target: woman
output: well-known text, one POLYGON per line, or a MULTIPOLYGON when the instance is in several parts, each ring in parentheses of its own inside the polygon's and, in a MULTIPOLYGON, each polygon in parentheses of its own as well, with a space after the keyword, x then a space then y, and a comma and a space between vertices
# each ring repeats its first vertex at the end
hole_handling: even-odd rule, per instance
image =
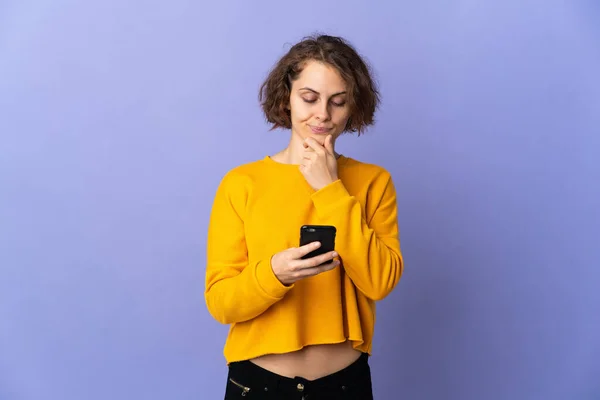
POLYGON ((291 130, 289 145, 279 153, 232 169, 223 178, 216 193, 209 225, 207 249, 206 302, 211 315, 222 324, 231 324, 224 351, 229 368, 225 399, 372 399, 371 375, 368 360, 371 351, 375 318, 375 302, 389 294, 397 284, 404 269, 398 236, 396 194, 390 174, 379 166, 360 162, 335 152, 335 140, 344 132, 361 132, 373 122, 379 96, 367 67, 355 50, 340 37, 319 36, 305 39, 294 46, 276 65, 261 88, 262 106, 267 119, 274 127, 291 130), (335 250, 303 260, 305 255, 319 247, 319 242, 299 246, 300 227, 310 225, 333 225, 337 231, 335 250))

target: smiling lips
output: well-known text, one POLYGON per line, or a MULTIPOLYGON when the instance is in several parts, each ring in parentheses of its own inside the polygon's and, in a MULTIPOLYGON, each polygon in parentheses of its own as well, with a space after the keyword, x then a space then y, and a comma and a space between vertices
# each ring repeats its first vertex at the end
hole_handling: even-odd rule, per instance
POLYGON ((311 129, 314 133, 319 134, 323 134, 328 133, 331 129, 332 128, 318 127, 310 126, 311 129))

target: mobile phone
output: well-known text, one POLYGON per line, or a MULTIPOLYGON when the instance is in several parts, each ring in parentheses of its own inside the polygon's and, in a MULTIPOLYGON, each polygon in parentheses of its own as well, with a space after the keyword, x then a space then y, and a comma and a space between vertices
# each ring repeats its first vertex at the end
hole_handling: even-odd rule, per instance
POLYGON ((300 246, 303 246, 312 242, 318 241, 322 244, 318 249, 314 250, 301 258, 303 259, 311 258, 328 252, 334 251, 335 247, 336 228, 334 226, 326 225, 303 225, 300 230, 300 246))

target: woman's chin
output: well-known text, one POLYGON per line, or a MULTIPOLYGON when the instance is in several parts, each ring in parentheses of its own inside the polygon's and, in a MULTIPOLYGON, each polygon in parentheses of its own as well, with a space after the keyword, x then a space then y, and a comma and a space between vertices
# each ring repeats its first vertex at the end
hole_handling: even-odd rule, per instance
POLYGON ((309 136, 316 140, 319 144, 323 146, 324 144, 326 135, 311 135, 309 136))
POLYGON ((318 132, 313 132, 313 131, 309 129, 309 130, 306 134, 307 137, 310 137, 314 139, 319 143, 322 145, 324 145, 326 137, 332 134, 332 131, 322 132, 324 133, 318 132))
POLYGON ((305 129, 300 135, 298 135, 303 141, 309 138, 313 138, 315 140, 322 146, 324 146, 326 137, 332 134, 334 132, 331 130, 323 133, 317 132, 315 132, 309 128, 305 129))

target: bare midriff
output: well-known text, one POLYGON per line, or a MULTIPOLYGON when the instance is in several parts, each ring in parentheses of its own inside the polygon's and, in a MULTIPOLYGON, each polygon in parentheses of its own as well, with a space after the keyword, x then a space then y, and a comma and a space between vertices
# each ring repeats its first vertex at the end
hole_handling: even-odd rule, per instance
POLYGON ((282 354, 269 354, 249 360, 262 368, 282 376, 293 378, 296 377, 302 377, 309 380, 314 380, 332 374, 345 368, 355 362, 361 355, 360 351, 353 349, 350 341, 336 344, 325 344, 308 346, 298 351, 282 354))

